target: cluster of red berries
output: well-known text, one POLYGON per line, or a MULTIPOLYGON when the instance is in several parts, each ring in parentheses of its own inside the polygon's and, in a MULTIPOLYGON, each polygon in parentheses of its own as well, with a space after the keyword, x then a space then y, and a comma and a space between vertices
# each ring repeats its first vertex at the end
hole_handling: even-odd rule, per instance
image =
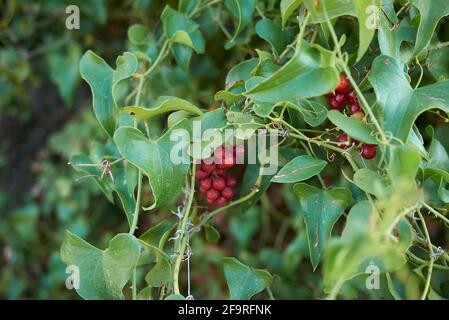
POLYGON ((238 145, 233 147, 228 147, 222 146, 215 149, 213 156, 207 159, 201 161, 199 168, 196 172, 196 177, 199 181, 199 190, 206 198, 208 206, 214 206, 218 207, 223 206, 233 199, 234 193, 234 188, 237 183, 236 179, 232 176, 231 176, 225 171, 235 166, 237 157, 244 153, 244 145, 238 145))
MULTIPOLYGON (((370 144, 362 143, 360 147, 360 155, 365 159, 370 160, 376 157, 377 149, 376 150, 377 145, 373 144, 370 144)), ((350 137, 345 133, 343 133, 337 137, 337 141, 343 143, 339 145, 340 148, 345 149, 351 145, 360 145, 360 142, 350 137)))
POLYGON ((338 110, 342 110, 347 107, 349 113, 360 118, 364 118, 364 113, 361 108, 356 95, 355 95, 354 91, 351 91, 350 84, 349 80, 343 75, 340 75, 340 79, 338 85, 333 92, 326 94, 329 100, 329 105, 330 109, 338 110))

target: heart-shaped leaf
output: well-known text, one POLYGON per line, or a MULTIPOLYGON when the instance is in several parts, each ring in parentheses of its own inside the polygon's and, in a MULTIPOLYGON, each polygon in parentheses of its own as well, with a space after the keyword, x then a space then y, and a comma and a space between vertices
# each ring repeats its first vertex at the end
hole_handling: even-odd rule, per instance
POLYGON ((150 141, 142 132, 135 128, 126 126, 118 128, 114 135, 114 140, 120 153, 126 159, 141 170, 149 179, 155 201, 151 208, 154 208, 169 203, 172 199, 178 195, 185 183, 185 178, 189 168, 188 159, 182 159, 181 164, 174 164, 171 158, 171 153, 174 143, 170 139, 171 132, 177 128, 185 128, 187 119, 169 130, 160 138, 156 141, 150 141))
POLYGON ((223 267, 226 280, 230 293, 230 298, 233 300, 248 300, 257 293, 270 286, 273 277, 265 270, 251 268, 245 265, 233 257, 225 257, 223 260, 223 267))
POLYGON ((257 22, 256 27, 256 32, 258 36, 270 43, 277 55, 280 55, 287 44, 287 36, 286 32, 282 30, 280 25, 277 24, 273 21, 269 19, 262 19, 257 22))
POLYGON ((61 249, 61 258, 67 265, 77 267, 79 271, 79 287, 77 291, 80 296, 85 299, 124 299, 123 288, 130 278, 133 270, 136 266, 140 255, 140 247, 138 241, 134 236, 127 234, 119 234, 110 240, 108 248, 101 250, 91 245, 87 242, 73 234, 67 231, 61 249))
POLYGON ((383 129, 392 133, 396 137, 405 142, 409 136, 413 125, 418 116, 425 111, 437 108, 449 113, 449 81, 443 81, 423 87, 414 90, 410 85, 401 65, 397 60, 387 56, 378 56, 373 63, 372 70, 368 77, 370 82, 374 88, 379 106, 381 108, 383 129))
POLYGON ((318 174, 324 169, 327 164, 325 160, 318 159, 308 155, 302 155, 304 156, 299 156, 289 162, 272 178, 272 182, 279 183, 293 183, 306 180, 318 174))
POLYGON ((235 19, 237 19, 237 23, 235 27, 234 35, 230 41, 231 43, 236 41, 236 39, 245 28, 247 26, 251 23, 252 19, 252 15, 255 9, 255 0, 225 0, 224 3, 226 7, 230 12, 235 19))
POLYGON ((330 237, 333 226, 338 219, 339 219, 350 202, 352 197, 350 191, 344 188, 337 188, 326 190, 322 190, 303 183, 299 183, 294 186, 294 192, 300 201, 304 216, 308 239, 311 262, 315 270, 321 259, 322 253, 330 237))
POLYGON ((117 58, 116 65, 116 70, 114 70, 100 57, 90 50, 85 53, 81 59, 79 68, 82 78, 88 82, 91 88, 93 97, 93 106, 95 114, 101 126, 110 137, 112 137, 116 128, 118 110, 113 93, 115 87, 120 81, 130 77, 138 70, 138 62, 136 56, 130 52, 126 52, 117 58))

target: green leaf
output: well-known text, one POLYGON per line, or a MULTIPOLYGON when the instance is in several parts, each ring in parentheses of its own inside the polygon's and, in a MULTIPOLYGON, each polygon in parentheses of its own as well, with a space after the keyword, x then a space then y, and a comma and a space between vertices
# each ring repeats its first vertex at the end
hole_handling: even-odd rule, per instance
POLYGON ((376 144, 378 143, 374 135, 372 133, 376 131, 373 126, 363 122, 362 120, 357 117, 348 117, 336 110, 328 110, 327 116, 332 123, 353 138, 368 144, 376 144))
POLYGON ((210 225, 205 225, 205 237, 207 242, 215 244, 218 243, 218 242, 220 238, 220 234, 217 229, 210 225))
POLYGON ((437 80, 445 80, 449 79, 449 65, 447 62, 447 58, 449 55, 449 47, 444 47, 444 48, 433 50, 430 52, 427 60, 427 64, 430 72, 437 80))
POLYGON ((173 9, 168 5, 167 5, 161 15, 164 31, 168 39, 174 43, 172 46, 172 53, 179 65, 185 69, 189 66, 193 48, 198 53, 204 53, 205 46, 204 39, 200 31, 198 30, 199 26, 197 23, 190 19, 182 13, 173 9))
POLYGON ((140 120, 147 120, 156 116, 169 112, 182 110, 198 115, 202 115, 203 113, 200 109, 186 100, 174 97, 165 96, 161 96, 153 107, 149 108, 146 108, 138 106, 128 106, 122 109, 124 111, 140 120))
POLYGON ((75 170, 85 173, 85 174, 95 176, 93 178, 104 193, 109 201, 113 201, 111 194, 112 192, 116 192, 121 202, 123 209, 125 212, 129 225, 131 226, 135 209, 135 202, 134 191, 137 181, 137 169, 133 166, 123 161, 115 164, 112 168, 112 174, 114 178, 114 182, 107 174, 101 179, 103 171, 100 166, 83 166, 89 164, 93 165, 97 164, 88 156, 75 156, 71 158, 71 163, 75 170))
POLYGON ((272 281, 272 276, 265 270, 251 268, 243 264, 235 258, 231 257, 225 257, 223 260, 223 267, 225 276, 230 292, 230 298, 233 300, 249 300, 253 296, 268 287, 269 287, 272 281))
POLYGON ((127 34, 129 39, 132 44, 136 45, 140 45, 145 44, 145 41, 147 37, 150 32, 149 28, 147 26, 140 24, 133 24, 128 30, 127 34))
POLYGON ((82 56, 80 63, 80 71, 82 78, 88 82, 91 88, 93 96, 93 106, 95 114, 101 126, 110 137, 113 137, 117 122, 116 118, 118 109, 113 94, 114 89, 119 82, 133 75, 138 70, 138 62, 136 56, 130 52, 126 52, 121 56, 118 57, 116 63, 117 67, 115 71, 101 58, 89 50, 82 56))
POLYGON ((235 27, 234 35, 230 41, 231 43, 236 41, 237 38, 240 34, 252 21, 252 16, 255 9, 255 0, 223 0, 226 7, 230 12, 235 19, 237 19, 237 24, 235 27))
POLYGON ((170 157, 171 150, 174 143, 170 140, 170 135, 172 131, 185 125, 187 120, 181 122, 176 126, 172 128, 156 141, 150 141, 142 132, 135 128, 126 126, 118 128, 114 135, 114 141, 123 157, 141 170, 148 177, 155 201, 151 208, 159 207, 168 203, 178 195, 182 188, 185 182, 185 178, 190 164, 183 163, 190 160, 184 158, 181 164, 174 164, 170 157))
POLYGON ((258 102, 271 103, 308 98, 322 95, 333 90, 338 85, 338 74, 335 68, 335 54, 316 45, 313 46, 304 41, 300 42, 293 57, 283 66, 271 76, 249 89, 243 94, 258 102))
POLYGON ((355 185, 361 189, 366 192, 374 195, 378 198, 383 198, 387 193, 387 187, 385 179, 380 176, 379 174, 372 170, 367 168, 363 168, 356 171, 353 178, 355 185))
POLYGON ((382 126, 384 130, 390 132, 402 141, 406 143, 413 125, 419 115, 428 110, 437 108, 449 113, 449 81, 444 81, 440 82, 416 89, 411 87, 400 63, 391 57, 385 56, 379 56, 374 60, 372 70, 368 77, 375 91, 378 103, 380 107, 382 116, 382 126))
POLYGON ((108 248, 101 250, 91 245, 87 242, 66 230, 65 238, 61 248, 61 257, 65 264, 78 267, 80 279, 78 293, 83 299, 124 299, 123 288, 130 278, 133 270, 137 264, 140 254, 140 247, 138 242, 134 236, 127 234, 119 234, 110 240, 108 248))
POLYGON ((280 7, 282 19, 282 28, 285 28, 286 23, 288 19, 293 13, 302 4, 302 0, 281 0, 280 7))
POLYGON ((70 42, 65 53, 63 53, 56 51, 51 52, 48 56, 49 74, 52 81, 57 85, 60 96, 62 97, 66 105, 69 106, 72 102, 74 92, 79 82, 79 74, 78 67, 81 55, 81 50, 78 44, 70 42))
POLYGON ((327 164, 325 160, 318 159, 308 155, 299 156, 289 162, 272 178, 272 182, 279 183, 293 183, 306 180, 320 173, 324 169, 327 164))
POLYGON ((246 60, 234 66, 228 73, 225 81, 226 85, 228 85, 238 81, 245 81, 252 77, 253 76, 251 72, 257 65, 260 59, 256 58, 251 58, 253 59, 246 60))
POLYGON ((403 145, 399 146, 395 146, 390 148, 391 154, 391 160, 390 160, 388 173, 393 184, 403 188, 406 186, 409 187, 415 185, 415 179, 418 172, 421 159, 419 152, 417 149, 411 146, 403 145))
POLYGON ((336 188, 325 190, 321 190, 312 186, 302 183, 294 185, 294 191, 300 202, 303 210, 304 217, 308 239, 311 262, 315 270, 321 259, 322 253, 330 237, 333 226, 341 216, 351 200, 352 196, 350 191, 344 188, 336 188))
POLYGON ((287 44, 287 37, 286 32, 282 31, 281 26, 277 24, 273 21, 265 18, 258 21, 256 25, 256 32, 258 36, 270 43, 277 55, 280 55, 287 44))
POLYGON ((420 13, 420 22, 417 35, 415 47, 414 54, 417 55, 428 46, 434 33, 438 23, 443 17, 449 15, 449 2, 445 0, 434 0, 430 1, 426 0, 412 0, 409 2, 418 9, 420 13))
POLYGON ((381 0, 352 0, 358 20, 359 24, 359 44, 357 60, 358 61, 363 57, 365 53, 368 49, 371 43, 375 33, 378 23, 374 20, 376 19, 375 15, 381 10, 381 0), (372 5, 376 7, 378 11, 369 10, 372 5))
POLYGON ((181 12, 189 14, 193 12, 198 6, 201 2, 201 0, 180 0, 178 6, 178 10, 181 12))

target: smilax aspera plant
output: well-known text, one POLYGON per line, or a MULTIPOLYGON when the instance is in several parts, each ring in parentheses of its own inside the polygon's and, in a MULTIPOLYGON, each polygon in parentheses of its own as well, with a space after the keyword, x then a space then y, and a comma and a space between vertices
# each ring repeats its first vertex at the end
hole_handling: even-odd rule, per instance
POLYGON ((203 276, 224 279, 231 299, 295 297, 302 290, 309 290, 315 298, 449 299, 448 213, 449 191, 448 121, 449 101, 449 23, 449 2, 445 0, 280 0, 180 0, 178 6, 166 5, 158 20, 149 25, 137 23, 128 28, 127 51, 118 56, 113 67, 91 50, 84 53, 79 66, 81 76, 91 87, 93 111, 108 142, 101 148, 94 148, 89 156, 74 156, 70 163, 74 169, 94 179, 107 198, 122 207, 130 229, 111 237, 106 247, 97 248, 67 230, 61 250, 62 261, 79 269, 78 294, 85 299, 193 299, 204 281, 191 281, 191 274, 213 254, 201 248, 224 241, 237 245, 248 228, 258 231, 261 212, 267 212, 277 231, 267 237, 262 250, 257 245, 255 231, 246 239, 254 252, 233 257, 232 248, 214 260, 218 271, 203 276), (192 73, 191 60, 201 61, 209 50, 217 50, 214 36, 225 39, 217 51, 233 57, 231 65, 221 65, 224 81, 213 97, 194 101, 156 90, 160 77, 168 72, 192 73), (148 226, 140 222, 147 215, 160 216, 159 221, 148 226), (228 223, 227 217, 245 219, 249 224, 228 223), (276 137, 273 145, 260 137, 276 137), (221 35, 210 34, 213 25, 221 35))

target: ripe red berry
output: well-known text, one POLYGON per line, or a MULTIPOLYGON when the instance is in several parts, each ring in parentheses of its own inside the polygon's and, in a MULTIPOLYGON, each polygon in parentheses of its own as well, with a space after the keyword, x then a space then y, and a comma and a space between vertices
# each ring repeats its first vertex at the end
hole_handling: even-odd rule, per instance
POLYGON ((340 75, 339 83, 335 90, 341 93, 346 93, 350 86, 350 83, 348 79, 343 75, 340 75))
POLYGON ((335 95, 335 101, 339 103, 339 104, 343 104, 346 100, 346 96, 343 94, 339 93, 335 95))
POLYGON ((199 178, 197 179, 201 180, 205 178, 208 177, 209 174, 206 172, 200 169, 198 171, 197 170, 195 174, 196 178, 199 178))
POLYGON ((226 185, 224 178, 218 177, 212 181, 212 185, 215 190, 220 191, 224 189, 225 189, 226 185))
POLYGON ((346 134, 340 134, 342 135, 338 136, 337 141, 340 142, 345 142, 339 145, 339 146, 341 149, 345 149, 348 145, 349 144, 345 144, 348 142, 349 138, 350 137, 346 134))
POLYGON ((215 164, 208 164, 204 163, 201 165, 201 169, 208 174, 210 174, 215 170, 216 166, 215 164))
POLYGON ((214 205, 215 201, 216 200, 207 199, 207 203, 209 207, 210 206, 214 205))
POLYGON ((201 179, 200 186, 200 187, 204 189, 204 190, 208 190, 212 188, 212 180, 210 178, 206 178, 202 180, 201 179))
POLYGON ((365 159, 369 160, 375 158, 376 154, 376 149, 377 145, 371 144, 363 144, 362 147, 361 152, 361 156, 365 159))
POLYGON ((233 196, 233 192, 232 188, 228 187, 227 187, 221 192, 222 196, 228 200, 232 200, 233 196))
POLYGON ((213 204, 216 206, 220 207, 226 205, 228 201, 223 196, 219 197, 219 198, 215 200, 213 204))
POLYGON ((210 189, 206 194, 206 198, 209 200, 214 200, 218 198, 219 194, 216 190, 212 189, 210 189))
POLYGON ((329 105, 331 109, 336 110, 342 110, 344 107, 344 105, 337 102, 336 97, 333 97, 329 99, 329 105))
POLYGON ((350 113, 353 114, 357 112, 361 111, 360 104, 356 101, 352 102, 351 101, 349 108, 350 113))
POLYGON ((235 178, 231 176, 228 176, 226 179, 226 184, 228 187, 232 187, 231 188, 236 186, 237 182, 235 178))
POLYGON ((357 99, 356 95, 354 91, 350 91, 352 92, 349 92, 346 96, 348 102, 351 103, 356 102, 357 100, 357 99))
POLYGON ((202 194, 206 194, 207 193, 209 189, 203 188, 205 187, 200 186, 200 188, 199 189, 202 194))
POLYGON ((326 93, 325 96, 329 98, 333 97, 335 94, 332 92, 328 92, 330 93, 326 93))
POLYGON ((226 176, 226 171, 223 169, 217 169, 216 171, 215 169, 215 174, 218 176, 225 178, 226 176))

